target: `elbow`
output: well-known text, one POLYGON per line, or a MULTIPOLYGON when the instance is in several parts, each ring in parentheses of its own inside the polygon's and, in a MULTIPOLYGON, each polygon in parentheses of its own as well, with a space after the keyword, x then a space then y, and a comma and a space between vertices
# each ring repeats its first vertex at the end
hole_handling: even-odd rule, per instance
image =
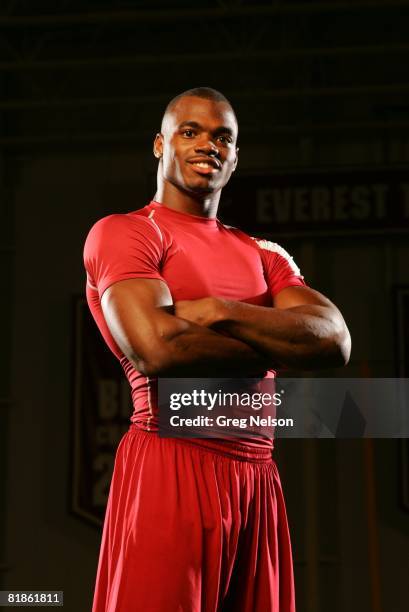
POLYGON ((343 367, 349 362, 351 351, 351 339, 349 331, 342 316, 338 314, 325 320, 325 324, 314 330, 315 333, 311 335, 305 340, 303 348, 297 355, 298 358, 297 363, 283 364, 286 365, 299 367, 300 365, 307 370, 311 370, 343 367))
POLYGON ((167 351, 162 347, 156 346, 154 350, 150 350, 147 354, 143 356, 139 355, 132 351, 132 352, 129 358, 136 370, 145 376, 151 378, 162 375, 167 369, 169 360, 168 358, 167 351))
POLYGON ((347 365, 349 361, 351 353, 351 337, 348 328, 342 315, 338 309, 334 310, 328 320, 329 324, 327 328, 328 335, 324 341, 325 348, 323 352, 326 356, 326 363, 325 367, 334 368, 343 367, 347 365))
POLYGON ((343 367, 347 365, 349 361, 351 353, 351 337, 348 329, 344 321, 340 329, 338 330, 330 340, 329 345, 329 352, 331 356, 330 362, 330 367, 343 367))
POLYGON ((143 360, 134 356, 131 360, 136 370, 145 376, 150 378, 157 377, 160 372, 160 367, 155 363, 149 361, 143 360))
POLYGON ((152 334, 145 346, 144 351, 139 353, 135 350, 130 351, 132 352, 131 360, 137 370, 147 377, 168 376, 173 376, 178 374, 180 370, 180 366, 185 362, 184 355, 184 344, 178 341, 178 337, 183 333, 183 329, 171 335, 163 333, 152 334))
POLYGON ((351 353, 352 343, 350 334, 348 329, 345 325, 345 334, 341 343, 340 347, 340 351, 342 359, 342 363, 339 365, 343 366, 346 366, 349 362, 351 353))

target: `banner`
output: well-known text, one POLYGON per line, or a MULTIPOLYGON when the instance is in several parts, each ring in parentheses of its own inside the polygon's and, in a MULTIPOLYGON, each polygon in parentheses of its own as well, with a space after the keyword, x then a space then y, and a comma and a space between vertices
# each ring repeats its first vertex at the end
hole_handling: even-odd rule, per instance
POLYGON ((289 236, 308 235, 324 235, 373 234, 389 232, 409 232, 409 174, 408 170, 355 170, 327 172, 298 172, 282 174, 235 175, 223 192, 220 213, 223 222, 257 235, 265 235, 271 233, 289 236))
MULTIPOLYGON (((409 286, 403 286, 396 289, 395 299, 397 318, 397 344, 398 366, 398 374, 402 377, 409 377, 409 286)), ((404 508, 409 512, 409 440, 402 440, 400 445, 401 471, 401 497, 404 508)))
POLYGON ((122 436, 129 427, 132 408, 129 384, 119 363, 106 346, 90 313, 84 296, 75 299, 75 342, 74 403, 72 437, 72 484, 71 509, 77 515, 97 525, 101 525, 105 512, 116 450, 122 436))

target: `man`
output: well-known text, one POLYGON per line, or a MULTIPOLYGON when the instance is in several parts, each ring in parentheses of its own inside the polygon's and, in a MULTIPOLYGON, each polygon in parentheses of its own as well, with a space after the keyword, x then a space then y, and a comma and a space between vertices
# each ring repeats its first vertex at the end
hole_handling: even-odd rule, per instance
POLYGON ((210 88, 197 88, 180 94, 169 103, 154 142, 154 154, 158 159, 158 184, 154 202, 132 213, 112 215, 96 222, 87 239, 84 255, 87 274, 87 296, 91 311, 108 345, 121 362, 132 389, 134 409, 131 427, 119 444, 104 526, 93 611, 188 612, 295 612, 291 547, 279 476, 271 454, 272 444, 264 439, 247 440, 171 439, 157 436, 157 376, 204 377, 250 377, 273 376, 272 368, 293 367, 307 369, 345 365, 350 355, 350 337, 341 314, 327 298, 306 286, 295 263, 281 247, 268 241, 255 241, 239 230, 222 225, 216 218, 221 191, 236 167, 238 126, 232 106, 223 95, 210 88))

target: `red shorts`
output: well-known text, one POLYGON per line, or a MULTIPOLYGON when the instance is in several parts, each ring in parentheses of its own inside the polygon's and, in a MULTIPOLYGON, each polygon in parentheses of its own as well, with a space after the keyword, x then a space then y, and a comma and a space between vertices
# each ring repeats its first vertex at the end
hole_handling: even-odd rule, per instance
POLYGON ((104 526, 93 606, 93 612, 295 612, 292 555, 284 501, 278 472, 269 449, 251 449, 248 453, 210 440, 186 440, 166 438, 131 427, 122 439, 118 448, 104 526))

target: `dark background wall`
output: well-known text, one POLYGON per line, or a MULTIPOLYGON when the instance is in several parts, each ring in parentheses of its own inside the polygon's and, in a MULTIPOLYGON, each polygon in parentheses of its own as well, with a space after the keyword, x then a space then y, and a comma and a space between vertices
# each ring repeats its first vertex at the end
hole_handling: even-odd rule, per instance
MULTIPOLYGON (((209 85, 225 93, 236 108, 240 124, 240 173, 268 176, 323 170, 391 171, 409 166, 409 102, 408 59, 409 3, 404 1, 283 2, 209 1, 199 3, 90 0, 29 1, 3 0, 0 6, 0 239, 2 291, 1 310, 0 426, 1 526, 0 589, 63 589, 67 611, 86 611, 90 606, 101 532, 69 513, 73 353, 72 296, 84 291, 82 246, 89 227, 103 215, 142 207, 153 194, 155 166, 150 149, 164 106, 172 96, 192 86, 209 85)), ((361 440, 278 441, 277 458, 286 495, 295 556, 298 610, 312 612, 402 612, 407 609, 409 558, 409 514, 400 503, 399 441, 395 440, 361 440)), ((399 365, 396 358, 396 313, 392 296, 395 285, 409 285, 409 245, 404 226, 400 232, 333 236, 279 236, 272 224, 267 233, 292 253, 310 285, 325 293, 341 307, 352 332, 353 354, 344 376, 395 376, 399 365)), ((251 216, 254 203, 241 201, 251 216)))

